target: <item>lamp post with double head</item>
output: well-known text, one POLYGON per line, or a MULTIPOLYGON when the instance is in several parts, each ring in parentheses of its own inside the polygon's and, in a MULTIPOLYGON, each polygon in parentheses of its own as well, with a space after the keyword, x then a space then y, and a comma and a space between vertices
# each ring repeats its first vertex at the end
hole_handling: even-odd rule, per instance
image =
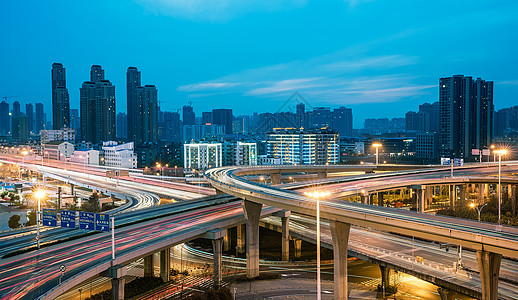
POLYGON ((379 143, 375 143, 371 145, 374 147, 375 147, 376 151, 376 167, 379 163, 379 147, 383 146, 379 143))

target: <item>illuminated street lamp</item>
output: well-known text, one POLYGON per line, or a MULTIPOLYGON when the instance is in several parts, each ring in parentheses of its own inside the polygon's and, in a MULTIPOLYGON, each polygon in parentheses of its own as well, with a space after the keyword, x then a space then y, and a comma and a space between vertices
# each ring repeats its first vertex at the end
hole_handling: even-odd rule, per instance
MULTIPOLYGON (((496 154, 494 148, 495 150, 495 145, 494 144, 490 146, 491 150, 492 151, 493 151, 494 158, 494 162, 496 162, 496 154)), ((489 157, 488 160, 489 162, 489 157)))
POLYGON ((312 192, 304 192, 305 195, 310 197, 316 199, 316 225, 317 225, 316 229, 317 233, 317 300, 321 300, 321 277, 320 254, 320 202, 320 198, 322 198, 330 195, 330 192, 318 191, 314 191, 312 192))
POLYGON ((378 165, 379 161, 379 149, 378 151, 379 147, 383 146, 379 143, 375 143, 371 145, 374 147, 375 147, 376 151, 376 166, 378 165))
POLYGON ((35 191, 33 195, 38 199, 38 209, 36 214, 37 232, 37 238, 36 236, 37 242, 37 249, 40 249, 40 222, 39 218, 41 209, 41 200, 45 198, 46 197, 46 193, 45 190, 41 189, 39 189, 35 191))
POLYGON ((496 154, 497 154, 499 158, 499 165, 498 186, 498 224, 501 225, 501 159, 502 155, 506 155, 507 154, 507 150, 505 149, 502 149, 493 151, 495 155, 496 154))
POLYGON ((471 203, 470 206, 471 208, 475 208, 477 210, 478 214, 478 222, 482 221, 481 220, 481 213, 482 209, 489 203, 486 203, 479 208, 479 207, 474 204, 476 203, 471 203))

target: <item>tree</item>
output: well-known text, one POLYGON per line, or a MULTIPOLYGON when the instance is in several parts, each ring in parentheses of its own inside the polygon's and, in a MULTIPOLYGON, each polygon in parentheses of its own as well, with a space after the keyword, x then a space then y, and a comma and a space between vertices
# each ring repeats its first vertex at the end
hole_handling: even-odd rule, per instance
POLYGON ((25 226, 37 225, 36 224, 36 211, 30 211, 28 215, 28 220, 25 224, 25 226))
POLYGON ((13 229, 21 227, 19 222, 21 218, 20 219, 20 215, 16 215, 16 214, 11 216, 8 222, 9 227, 13 229))
POLYGON ((99 196, 96 191, 88 198, 88 200, 83 206, 84 211, 94 212, 98 212, 99 210, 99 196))

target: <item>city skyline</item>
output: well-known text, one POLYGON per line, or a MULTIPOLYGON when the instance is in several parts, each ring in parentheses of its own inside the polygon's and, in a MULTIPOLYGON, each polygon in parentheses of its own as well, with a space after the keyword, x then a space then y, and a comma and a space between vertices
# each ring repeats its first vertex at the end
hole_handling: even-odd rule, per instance
MULTIPOLYGON (((9 3, 1 16, 6 28, 11 28, 6 37, 6 44, 17 46, 3 48, 8 58, 5 67, 12 70, 1 75, 5 95, 17 95, 20 102, 41 102, 49 108, 51 98, 49 69, 52 62, 61 62, 66 69, 71 108, 79 108, 79 89, 91 65, 102 65, 116 89, 118 112, 126 111, 125 74, 126 68, 133 65, 145 74, 145 82, 152 82, 160 92, 160 107, 166 111, 174 111, 192 100, 196 114, 216 108, 232 108, 235 115, 276 110, 293 92, 298 91, 312 106, 352 107, 355 117, 354 128, 361 128, 365 118, 393 116, 396 110, 402 118, 407 110, 417 111, 419 104, 438 101, 439 93, 437 85, 439 78, 456 74, 487 78, 495 82, 495 110, 515 104, 518 81, 512 67, 516 62, 516 33, 507 29, 516 25, 517 4, 510 1, 499 1, 488 7, 481 2, 457 2, 444 7, 445 2, 419 4, 398 2, 387 4, 364 1, 344 1, 321 4, 309 1, 237 4, 231 1, 216 11, 189 9, 180 1, 139 1, 130 3, 121 9, 115 4, 99 3, 86 6, 75 3, 34 4, 34 9, 27 11, 19 8, 17 3, 9 3), (50 10, 63 14, 64 18, 82 20, 91 16, 94 8, 99 25, 118 34, 98 38, 108 46, 93 52, 95 45, 77 49, 58 42, 32 55, 25 55, 33 45, 51 39, 49 27, 58 21, 46 19, 38 14, 50 10), (9 11, 19 10, 23 17, 31 20, 27 25, 16 27, 9 11), (136 34, 142 37, 142 41, 129 48, 122 40, 131 38, 136 34), (364 24, 373 18, 392 21, 386 26, 364 24), (476 46, 465 47, 480 36, 485 36, 476 46), (314 14, 317 21, 309 24, 305 21, 314 14), (375 103, 377 111, 368 108, 375 103), (30 81, 31 89, 23 88, 30 81), (113 20, 123 20, 117 26, 113 20), (455 32, 465 32, 459 37, 455 32), (383 15, 390 8, 391 14, 383 15), (19 36, 28 37, 20 41, 19 36)), ((63 33, 68 36, 79 36, 88 28, 71 21, 63 33)), ((211 5, 199 0, 198 4, 211 5)))

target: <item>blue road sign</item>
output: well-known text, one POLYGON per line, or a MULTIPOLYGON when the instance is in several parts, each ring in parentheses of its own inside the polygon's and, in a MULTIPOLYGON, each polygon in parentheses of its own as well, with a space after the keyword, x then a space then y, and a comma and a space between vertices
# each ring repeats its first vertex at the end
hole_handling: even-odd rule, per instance
POLYGON ((94 224, 95 214, 90 212, 79 212, 79 221, 80 229, 94 230, 94 224))
POLYGON ((454 166, 463 166, 463 159, 457 158, 456 157, 453 161, 454 166))
POLYGON ((109 223, 109 215, 107 214, 96 214, 95 219, 95 230, 102 231, 108 231, 110 230, 109 223))
POLYGON ((441 158, 441 165, 445 165, 449 166, 450 164, 450 158, 441 158))
POLYGON ((74 211, 70 211, 62 210, 61 213, 61 227, 68 228, 75 228, 75 224, 76 212, 74 211))
POLYGON ((46 226, 56 227, 57 225, 57 211, 54 209, 43 209, 43 225, 46 226))

